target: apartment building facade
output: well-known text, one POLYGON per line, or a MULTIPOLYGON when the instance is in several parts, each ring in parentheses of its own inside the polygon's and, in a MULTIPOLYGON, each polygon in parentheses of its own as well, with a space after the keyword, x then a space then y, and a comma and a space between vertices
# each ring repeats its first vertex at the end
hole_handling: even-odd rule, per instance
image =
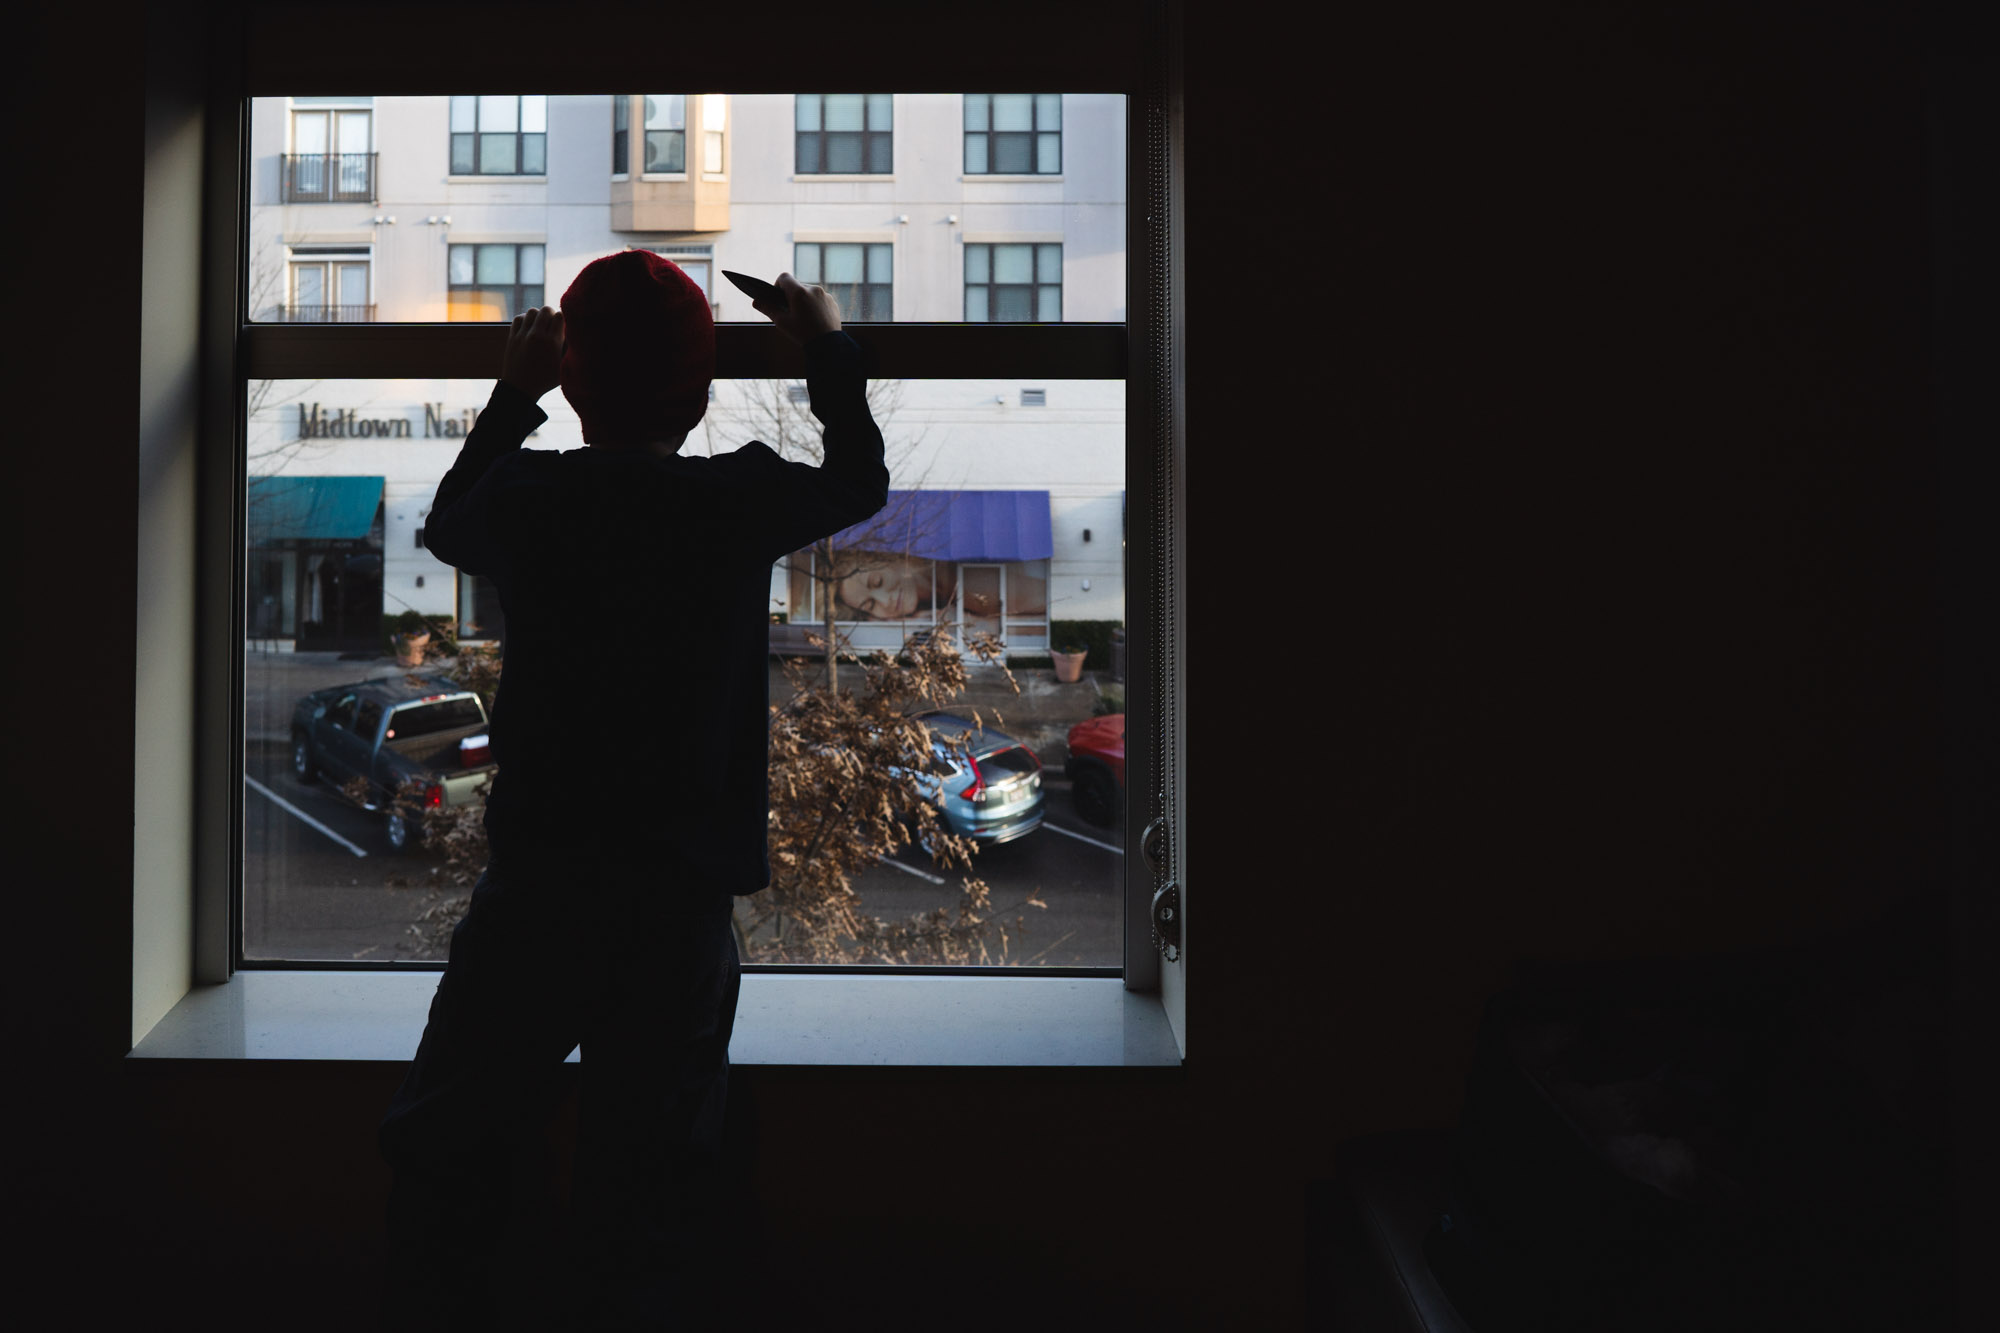
MULTIPOLYGON (((720 273, 793 274, 834 291, 849 322, 1110 321, 1125 320, 1125 103, 1118 95, 685 94, 588 96, 311 97, 257 99, 253 105, 250 317, 312 323, 504 320, 530 306, 554 303, 582 265, 625 247, 672 257, 706 290, 718 321, 763 321, 720 273)), ((1124 388, 1120 381, 878 380, 871 389, 889 445, 894 497, 880 518, 838 537, 832 559, 803 552, 772 570, 773 619, 798 625, 833 615, 858 648, 893 647, 924 626, 994 632, 1018 655, 1046 652, 1052 619, 1123 619, 1124 388)), ((505 630, 493 590, 431 557, 421 536, 430 498, 492 386, 488 380, 322 381, 253 383, 248 415, 249 635, 265 647, 360 648, 380 643, 383 617, 407 609, 454 617, 469 639, 494 638, 505 630)), ((818 435, 800 384, 722 380, 684 452, 723 451, 758 437, 794 457, 813 457, 818 435)), ((581 447, 576 419, 556 392, 531 448, 581 447)))

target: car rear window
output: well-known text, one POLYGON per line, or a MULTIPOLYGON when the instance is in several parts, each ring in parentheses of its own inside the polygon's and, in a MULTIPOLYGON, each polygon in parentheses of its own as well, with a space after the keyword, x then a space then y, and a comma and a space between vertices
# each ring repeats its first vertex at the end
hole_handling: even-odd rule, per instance
POLYGON ((391 721, 391 734, 398 740, 422 736, 463 727, 483 725, 486 719, 476 697, 463 697, 407 705, 394 710, 391 721))
POLYGON ((979 756, 978 761, 981 770, 989 774, 1031 774, 1039 768, 1036 758, 1022 746, 1013 746, 989 756, 979 756))

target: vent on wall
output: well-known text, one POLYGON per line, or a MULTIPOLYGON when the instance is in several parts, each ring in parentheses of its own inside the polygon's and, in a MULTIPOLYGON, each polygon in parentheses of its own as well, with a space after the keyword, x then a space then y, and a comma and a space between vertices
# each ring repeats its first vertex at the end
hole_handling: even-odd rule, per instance
POLYGON ((1026 407, 1038 407, 1046 405, 1046 390, 1041 388, 1029 389, 1024 388, 1021 392, 1021 406, 1026 407))
POLYGON ((809 394, 808 387, 803 384, 789 384, 787 388, 788 400, 793 403, 804 403, 809 402, 809 394))

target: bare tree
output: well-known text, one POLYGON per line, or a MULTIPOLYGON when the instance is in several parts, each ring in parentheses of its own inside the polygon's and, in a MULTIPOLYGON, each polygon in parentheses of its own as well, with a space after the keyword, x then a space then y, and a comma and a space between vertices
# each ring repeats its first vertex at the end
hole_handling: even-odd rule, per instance
MULTIPOLYGON (((730 450, 756 439, 768 445, 781 457, 817 464, 823 459, 822 427, 812 414, 803 381, 736 381, 728 402, 718 402, 702 420, 708 453, 730 450)), ((831 534, 806 551, 792 554, 783 562, 786 574, 809 579, 814 584, 827 688, 838 689, 840 661, 856 662, 837 626, 834 592, 842 577, 868 569, 851 555, 837 568, 831 534)), ((910 435, 896 431, 903 398, 902 383, 894 380, 870 380, 864 391, 872 417, 884 429, 887 456, 892 476, 919 450, 927 433, 921 429, 910 435)))

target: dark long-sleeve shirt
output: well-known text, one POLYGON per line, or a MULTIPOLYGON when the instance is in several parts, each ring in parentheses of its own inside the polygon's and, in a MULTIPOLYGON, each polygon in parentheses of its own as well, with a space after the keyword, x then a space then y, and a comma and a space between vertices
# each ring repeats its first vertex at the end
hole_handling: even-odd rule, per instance
POLYGON ((767 823, 768 633, 773 562, 880 510, 888 495, 883 439, 868 409, 858 346, 838 331, 805 346, 811 409, 825 429, 822 465, 786 461, 761 442, 715 457, 584 448, 559 453, 520 448, 547 415, 521 392, 501 382, 439 487, 425 527, 426 545, 439 559, 496 584, 506 620, 504 674, 492 718, 492 744, 499 771, 486 811, 489 840, 496 858, 562 857, 589 849, 659 865, 666 876, 741 895, 768 884, 767 823))

